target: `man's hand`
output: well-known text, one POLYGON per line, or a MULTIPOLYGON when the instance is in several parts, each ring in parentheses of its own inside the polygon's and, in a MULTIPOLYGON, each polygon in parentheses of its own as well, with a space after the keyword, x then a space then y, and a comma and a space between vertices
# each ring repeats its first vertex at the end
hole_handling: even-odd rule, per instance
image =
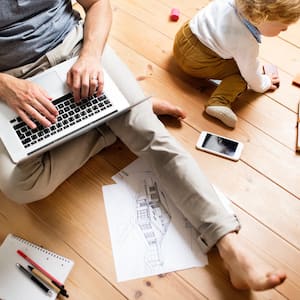
POLYGON ((69 71, 67 77, 67 83, 72 91, 74 96, 75 102, 77 102, 81 99, 92 95, 97 91, 98 97, 102 93, 103 87, 103 75, 101 63, 101 58, 108 36, 112 20, 112 15, 111 6, 109 0, 76 0, 83 7, 86 14, 85 18, 83 44, 77 61, 69 71))
POLYGON ((50 125, 56 122, 56 118, 58 114, 57 110, 51 101, 51 97, 47 93, 45 90, 36 84, 27 80, 19 79, 9 75, 5 74, 1 74, 0 81, 0 98, 8 104, 22 119, 29 127, 33 129, 37 127, 35 123, 30 119, 33 118, 42 125, 46 127, 52 126, 50 125))
POLYGON ((80 56, 78 59, 69 71, 67 75, 67 83, 70 89, 72 90, 75 102, 79 102, 81 98, 82 99, 97 93, 97 96, 100 96, 102 92, 104 83, 103 76, 102 68, 99 57, 89 56, 80 56))

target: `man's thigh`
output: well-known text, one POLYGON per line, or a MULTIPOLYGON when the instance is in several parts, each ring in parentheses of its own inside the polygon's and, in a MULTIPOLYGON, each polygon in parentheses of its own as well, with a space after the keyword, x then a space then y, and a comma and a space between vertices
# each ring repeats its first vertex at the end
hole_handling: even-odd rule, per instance
POLYGON ((102 64, 104 68, 130 103, 135 103, 142 99, 146 97, 142 89, 136 80, 133 74, 128 68, 126 64, 118 57, 112 48, 108 44, 105 48, 102 58, 102 64))

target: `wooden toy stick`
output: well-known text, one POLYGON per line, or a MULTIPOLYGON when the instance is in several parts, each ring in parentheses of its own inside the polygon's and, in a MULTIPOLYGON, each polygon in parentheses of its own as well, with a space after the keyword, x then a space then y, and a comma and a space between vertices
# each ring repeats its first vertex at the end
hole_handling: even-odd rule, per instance
POLYGON ((272 64, 268 63, 267 63, 263 65, 263 69, 265 74, 269 74, 271 75, 278 76, 278 70, 276 66, 272 64))
POLYGON ((293 79, 292 83, 295 85, 300 87, 300 73, 296 74, 296 75, 293 79))
POLYGON ((300 101, 298 104, 297 124, 296 127, 296 132, 297 130, 296 135, 297 133, 296 140, 296 151, 300 151, 300 101))

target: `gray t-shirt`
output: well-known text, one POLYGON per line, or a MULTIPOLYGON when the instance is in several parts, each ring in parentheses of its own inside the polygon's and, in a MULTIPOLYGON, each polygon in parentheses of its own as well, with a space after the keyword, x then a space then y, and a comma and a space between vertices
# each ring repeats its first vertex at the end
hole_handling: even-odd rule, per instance
POLYGON ((80 21, 80 15, 72 10, 71 0, 0 0, 0 71, 3 71, 33 62, 47 52, 57 46, 74 27, 80 21))

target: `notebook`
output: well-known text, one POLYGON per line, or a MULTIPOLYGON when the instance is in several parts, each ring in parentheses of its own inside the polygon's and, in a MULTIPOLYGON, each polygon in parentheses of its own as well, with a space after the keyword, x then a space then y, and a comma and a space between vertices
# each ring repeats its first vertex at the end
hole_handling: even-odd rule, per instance
POLYGON ((66 83, 66 79, 67 73, 76 60, 76 56, 43 72, 29 79, 35 82, 44 88, 52 98, 55 105, 59 112, 57 122, 50 127, 46 128, 35 122, 38 127, 34 130, 30 129, 12 109, 2 101, 0 101, 0 137, 12 160, 17 163, 34 155, 40 154, 66 141, 82 134, 89 130, 102 124, 124 112, 148 98, 142 99, 131 106, 107 72, 103 69, 104 77, 104 88, 103 93, 99 98, 91 97, 84 99, 78 104, 73 101, 73 97, 66 83))
POLYGON ((27 269, 29 264, 24 258, 17 254, 17 250, 20 250, 43 268, 60 282, 64 283, 74 264, 73 261, 23 239, 12 234, 8 234, 4 241, 0 247, 0 299, 7 300, 51 300, 56 299, 57 295, 53 290, 51 296, 50 296, 26 276, 17 268, 16 264, 19 263, 27 269))

